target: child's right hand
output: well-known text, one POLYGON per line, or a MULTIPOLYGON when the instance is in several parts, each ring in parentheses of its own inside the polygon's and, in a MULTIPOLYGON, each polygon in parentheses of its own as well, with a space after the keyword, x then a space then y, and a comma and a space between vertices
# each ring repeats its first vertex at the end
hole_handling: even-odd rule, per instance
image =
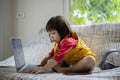
POLYGON ((46 72, 45 71, 45 69, 43 68, 37 67, 39 68, 36 68, 32 70, 31 70, 27 73, 37 74, 46 72))

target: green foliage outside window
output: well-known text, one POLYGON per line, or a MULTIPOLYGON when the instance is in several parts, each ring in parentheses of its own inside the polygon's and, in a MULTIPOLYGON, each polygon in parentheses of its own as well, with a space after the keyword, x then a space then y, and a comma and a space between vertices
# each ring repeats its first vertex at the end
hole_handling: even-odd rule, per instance
POLYGON ((95 23, 110 22, 120 22, 120 0, 70 0, 70 6, 69 19, 71 24, 74 25, 79 25, 83 24, 82 25, 95 23))

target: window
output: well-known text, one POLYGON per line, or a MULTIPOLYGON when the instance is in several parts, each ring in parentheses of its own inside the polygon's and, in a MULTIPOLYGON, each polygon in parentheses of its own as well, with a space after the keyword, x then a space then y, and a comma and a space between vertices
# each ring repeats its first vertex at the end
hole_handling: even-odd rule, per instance
POLYGON ((83 25, 96 23, 109 22, 120 22, 120 0, 69 0, 69 20, 71 25, 83 25))

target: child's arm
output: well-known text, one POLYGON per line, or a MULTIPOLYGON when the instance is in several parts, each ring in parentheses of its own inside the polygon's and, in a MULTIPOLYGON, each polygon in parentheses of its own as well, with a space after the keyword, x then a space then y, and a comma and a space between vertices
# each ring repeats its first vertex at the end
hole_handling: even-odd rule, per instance
POLYGON ((58 65, 58 62, 56 60, 52 59, 50 59, 46 65, 40 68, 40 67, 33 70, 28 73, 36 73, 36 74, 45 72, 49 70, 50 69, 51 69, 57 65, 58 65))
POLYGON ((52 57, 51 54, 49 54, 42 60, 40 65, 43 66, 48 63, 46 62, 52 57))
POLYGON ((47 70, 54 68, 57 64, 58 66, 58 62, 56 60, 52 59, 50 59, 46 65, 41 68, 45 70, 45 71, 49 71, 47 70))
POLYGON ((37 66, 40 67, 38 66, 43 66, 48 63, 46 62, 51 58, 52 58, 54 53, 54 49, 52 49, 51 52, 49 52, 47 56, 41 61, 40 65, 37 66))

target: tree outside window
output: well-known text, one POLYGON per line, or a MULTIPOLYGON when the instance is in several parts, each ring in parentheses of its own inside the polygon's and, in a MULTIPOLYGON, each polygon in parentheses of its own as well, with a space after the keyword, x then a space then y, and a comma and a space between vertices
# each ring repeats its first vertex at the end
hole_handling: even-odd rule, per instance
POLYGON ((71 25, 83 25, 96 23, 109 22, 120 22, 120 0, 70 0, 69 7, 70 11, 69 14, 69 18, 71 25))

